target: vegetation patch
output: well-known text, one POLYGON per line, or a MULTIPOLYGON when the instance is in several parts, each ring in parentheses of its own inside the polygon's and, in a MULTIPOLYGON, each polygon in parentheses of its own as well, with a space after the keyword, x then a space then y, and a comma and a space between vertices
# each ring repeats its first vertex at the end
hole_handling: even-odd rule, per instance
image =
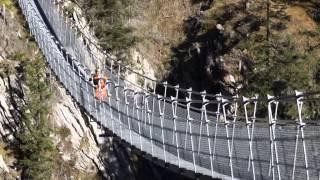
POLYGON ((60 137, 62 141, 65 141, 67 137, 71 135, 71 132, 69 128, 65 126, 61 127, 59 127, 56 131, 58 132, 56 132, 60 137))
POLYGON ((91 26, 96 36, 99 40, 99 43, 104 50, 111 51, 118 56, 117 57, 124 61, 128 59, 128 52, 129 48, 135 44, 138 39, 133 33, 133 29, 130 25, 126 23, 126 20, 132 16, 132 12, 130 8, 134 0, 107 0, 109 1, 101 0, 87 0, 85 1, 80 1, 80 3, 83 7, 88 18, 91 26))

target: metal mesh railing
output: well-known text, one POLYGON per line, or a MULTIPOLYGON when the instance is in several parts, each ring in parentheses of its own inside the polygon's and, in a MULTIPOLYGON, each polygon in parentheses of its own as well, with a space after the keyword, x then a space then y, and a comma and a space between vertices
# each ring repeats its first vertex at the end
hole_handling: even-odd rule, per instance
POLYGON ((306 96, 298 92, 288 102, 297 106, 297 120, 291 122, 291 126, 279 126, 278 114, 281 98, 268 97, 265 102, 267 109, 268 118, 265 123, 257 122, 256 112, 258 103, 257 98, 248 99, 244 98, 234 100, 217 94, 213 100, 207 100, 208 96, 205 92, 198 94, 203 97, 201 101, 192 100, 192 91, 186 91, 189 97, 182 101, 178 99, 181 90, 177 87, 172 87, 176 92, 174 97, 166 98, 167 87, 165 83, 163 97, 152 92, 129 88, 128 82, 121 77, 121 70, 110 68, 108 72, 112 78, 108 83, 108 97, 105 102, 97 100, 94 96, 94 86, 87 80, 88 73, 84 70, 88 67, 85 55, 76 55, 71 59, 69 55, 78 47, 82 46, 80 41, 75 37, 70 40, 66 40, 66 31, 73 31, 64 24, 64 19, 54 12, 54 7, 51 1, 42 1, 39 7, 38 0, 19 0, 19 4, 33 34, 47 61, 49 66, 66 89, 81 106, 100 123, 122 139, 141 150, 168 163, 199 173, 214 177, 248 179, 319 179, 320 145, 320 135, 319 126, 311 126, 305 123, 302 109, 306 96), (46 14, 40 13, 38 7, 45 8, 46 14), (201 107, 195 108, 191 105, 196 103, 201 107), (240 116, 245 118, 240 122, 240 116))

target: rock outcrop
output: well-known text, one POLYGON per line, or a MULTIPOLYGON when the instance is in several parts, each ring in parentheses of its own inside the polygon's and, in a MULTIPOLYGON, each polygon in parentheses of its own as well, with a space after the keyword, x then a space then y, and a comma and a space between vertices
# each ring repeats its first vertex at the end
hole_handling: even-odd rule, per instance
MULTIPOLYGON (((21 108, 24 104, 25 98, 25 94, 23 89, 24 83, 21 79, 20 66, 21 58, 24 56, 31 58, 40 52, 36 47, 36 45, 25 31, 22 25, 23 19, 14 11, 1 6, 0 11, 0 40, 0 72, 0 141, 4 141, 8 149, 10 149, 10 144, 14 142, 16 143, 15 134, 21 126, 21 108)), ((51 77, 51 88, 54 93, 50 118, 52 122, 53 130, 51 135, 57 148, 60 152, 62 159, 67 162, 70 161, 74 162, 73 167, 84 174, 97 174, 98 171, 104 171, 103 162, 99 159, 100 155, 100 150, 97 137, 101 132, 94 123, 89 121, 85 114, 82 113, 80 109, 70 96, 66 94, 65 90, 60 86, 51 77)), ((0 171, 2 170, 7 174, 15 171, 15 166, 13 162, 8 162, 4 159, 0 158, 0 171)), ((5 154, 0 154, 1 157, 5 154)))

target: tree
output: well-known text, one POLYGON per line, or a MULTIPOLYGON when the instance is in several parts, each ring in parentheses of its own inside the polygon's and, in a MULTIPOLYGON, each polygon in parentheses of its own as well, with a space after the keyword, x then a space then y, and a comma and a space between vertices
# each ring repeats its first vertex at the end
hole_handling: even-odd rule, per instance
POLYGON ((21 68, 25 87, 24 89, 25 95, 25 104, 22 109, 22 121, 21 130, 18 132, 17 137, 19 144, 17 147, 18 155, 18 164, 22 171, 22 177, 26 179, 45 179, 51 176, 54 165, 53 160, 57 153, 54 147, 54 145, 50 137, 50 133, 51 131, 49 126, 48 115, 50 108, 48 102, 51 96, 51 93, 46 83, 44 75, 45 73, 45 65, 43 59, 40 57, 36 57, 33 61, 24 57, 20 57, 22 58, 21 68))
POLYGON ((82 4, 90 21, 96 35, 99 40, 99 44, 106 50, 111 51, 120 57, 126 54, 128 49, 133 45, 134 45, 137 40, 136 36, 133 35, 133 29, 128 25, 127 21, 132 15, 131 6, 133 2, 132 0, 91 0, 87 1, 82 1, 82 4))

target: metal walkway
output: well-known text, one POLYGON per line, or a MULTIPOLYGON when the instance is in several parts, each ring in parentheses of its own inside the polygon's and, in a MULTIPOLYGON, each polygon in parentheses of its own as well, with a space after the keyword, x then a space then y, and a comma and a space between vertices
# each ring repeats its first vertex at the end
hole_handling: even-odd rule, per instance
MULTIPOLYGON (((19 4, 28 23, 30 30, 46 58, 47 62, 57 78, 78 103, 96 120, 123 140, 142 151, 167 163, 198 173, 222 179, 320 179, 320 129, 318 125, 311 126, 305 123, 302 110, 304 101, 308 95, 297 92, 296 96, 285 98, 268 97, 268 101, 261 101, 255 97, 250 99, 217 95, 211 95, 204 92, 199 93, 162 83, 163 95, 155 94, 155 87, 151 92, 146 88, 133 87, 132 83, 122 77, 122 73, 128 69, 107 56, 105 57, 111 65, 104 68, 110 74, 111 79, 108 83, 109 96, 106 102, 97 101, 94 97, 94 86, 87 80, 91 73, 87 70, 99 60, 89 51, 88 44, 81 41, 56 8, 53 1, 45 0, 19 0, 19 4), (277 118, 278 107, 280 103, 295 105, 297 109, 297 121, 292 120, 284 126, 277 118), (268 109, 269 118, 263 123, 257 120, 256 113, 258 103, 263 103, 268 109), (175 92, 175 97, 167 98, 166 93, 170 90, 175 92), (180 93, 187 94, 188 98, 182 100, 178 98, 180 93), (191 100, 195 95, 202 96, 202 100, 191 100)), ((146 87, 148 83, 157 88, 154 81, 142 76, 146 87)))

